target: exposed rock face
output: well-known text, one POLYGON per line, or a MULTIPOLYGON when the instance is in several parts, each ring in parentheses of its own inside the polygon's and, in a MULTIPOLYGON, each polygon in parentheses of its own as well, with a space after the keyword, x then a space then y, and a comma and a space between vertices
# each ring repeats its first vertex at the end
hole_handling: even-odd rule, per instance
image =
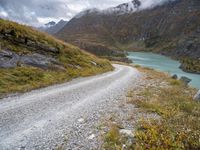
POLYGON ((6 50, 2 50, 1 52, 0 50, 0 68, 12 68, 16 67, 18 62, 20 58, 18 55, 12 52, 7 50, 6 52, 6 50))
POLYGON ((20 65, 27 65, 36 67, 44 69, 52 69, 65 70, 65 69, 56 59, 39 54, 35 53, 34 54, 22 55, 21 56, 17 54, 14 52, 7 50, 4 50, 0 51, 0 68, 13 68, 20 65))
POLYGON ((29 40, 28 39, 26 44, 28 44, 26 45, 35 49, 37 49, 41 51, 42 50, 43 51, 55 53, 59 53, 59 50, 54 47, 50 47, 45 44, 33 41, 29 40))
POLYGON ((26 37, 22 37, 14 35, 16 34, 14 30, 13 30, 9 32, 3 31, 0 32, 0 40, 3 39, 1 40, 6 40, 12 43, 18 44, 22 44, 20 45, 25 46, 31 48, 35 51, 38 51, 40 53, 48 54, 47 53, 57 54, 59 53, 59 49, 55 47, 53 47, 47 44, 36 41, 33 40, 26 37))

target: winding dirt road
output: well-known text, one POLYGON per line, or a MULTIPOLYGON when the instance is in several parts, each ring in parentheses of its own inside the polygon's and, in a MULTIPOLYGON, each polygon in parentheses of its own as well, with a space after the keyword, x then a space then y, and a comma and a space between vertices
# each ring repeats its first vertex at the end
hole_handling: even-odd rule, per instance
MULTIPOLYGON (((135 69, 131 67, 114 64, 115 70, 104 74, 91 77, 76 79, 70 82, 41 89, 32 91, 21 95, 0 100, 0 150, 15 149, 51 149, 60 144, 66 134, 73 134, 74 123, 81 122, 83 117, 90 116, 90 122, 94 122, 105 112, 112 108, 112 102, 120 97, 124 96, 129 86, 134 84, 134 81, 140 77, 140 73, 135 69)), ((83 141, 80 141, 85 143, 86 147, 80 149, 87 149, 93 147, 90 144, 91 138, 87 139, 87 137, 91 134, 90 131, 81 132, 80 130, 83 141)), ((69 140, 76 143, 78 139, 74 138, 69 140)), ((77 148, 74 144, 71 148, 77 148)))

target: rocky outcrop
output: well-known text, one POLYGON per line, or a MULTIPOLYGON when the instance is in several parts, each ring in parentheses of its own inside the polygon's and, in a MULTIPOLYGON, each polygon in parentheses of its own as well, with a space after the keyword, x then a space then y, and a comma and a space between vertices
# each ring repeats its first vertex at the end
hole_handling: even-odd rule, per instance
POLYGON ((36 53, 32 54, 22 55, 21 56, 16 53, 9 50, 1 50, 0 53, 0 68, 12 68, 23 65, 31 66, 40 68, 45 69, 52 69, 61 70, 65 70, 61 63, 60 63, 55 59, 51 57, 47 57, 47 56, 36 53))
POLYGON ((0 33, 0 40, 4 40, 13 44, 19 45, 25 47, 29 47, 27 48, 34 50, 32 51, 37 51, 38 53, 42 53, 46 55, 47 54, 49 53, 53 54, 57 54, 59 53, 59 49, 57 47, 53 46, 52 45, 47 43, 48 42, 44 43, 40 42, 39 40, 37 41, 34 39, 28 38, 30 37, 22 36, 17 36, 17 34, 15 30, 11 30, 7 31, 1 30, 0 33))

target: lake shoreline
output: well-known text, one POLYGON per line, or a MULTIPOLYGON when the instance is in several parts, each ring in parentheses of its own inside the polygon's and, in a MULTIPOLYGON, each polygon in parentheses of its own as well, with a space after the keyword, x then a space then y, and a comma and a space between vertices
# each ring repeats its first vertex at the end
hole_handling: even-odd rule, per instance
POLYGON ((200 74, 188 72, 186 72, 182 69, 180 68, 181 66, 181 62, 165 55, 151 52, 128 52, 128 53, 127 57, 132 60, 134 64, 140 65, 142 66, 151 68, 159 71, 168 73, 171 75, 172 75, 176 74, 179 78, 183 76, 185 76, 191 79, 192 79, 191 83, 190 85, 196 88, 200 89, 200 74))
POLYGON ((185 69, 184 64, 181 60, 181 58, 175 58, 177 57, 170 55, 165 54, 167 53, 160 52, 146 51, 127 51, 126 50, 127 56, 129 52, 130 53, 134 52, 132 53, 136 52, 141 53, 139 52, 144 53, 151 53, 161 55, 172 59, 176 61, 179 61, 180 63, 180 64, 179 68, 183 71, 187 73, 190 73, 200 75, 200 72, 198 71, 192 71, 185 69))

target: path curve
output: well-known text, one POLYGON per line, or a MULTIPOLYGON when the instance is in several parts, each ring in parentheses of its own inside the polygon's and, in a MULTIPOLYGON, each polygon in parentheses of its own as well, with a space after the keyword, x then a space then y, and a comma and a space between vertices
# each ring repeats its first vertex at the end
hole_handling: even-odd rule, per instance
MULTIPOLYGON (((76 79, 70 82, 41 89, 32 91, 21 95, 0 100, 0 150, 15 149, 53 149, 59 142, 63 140, 65 133, 73 132, 74 122, 86 116, 94 118, 92 122, 98 119, 99 114, 101 114, 105 111, 109 111, 112 102, 120 97, 124 96, 129 86, 134 84, 135 80, 140 77, 140 73, 132 67, 114 64, 115 70, 104 74, 91 77, 76 79)), ((84 140, 90 133, 86 131, 83 136, 84 140)))

